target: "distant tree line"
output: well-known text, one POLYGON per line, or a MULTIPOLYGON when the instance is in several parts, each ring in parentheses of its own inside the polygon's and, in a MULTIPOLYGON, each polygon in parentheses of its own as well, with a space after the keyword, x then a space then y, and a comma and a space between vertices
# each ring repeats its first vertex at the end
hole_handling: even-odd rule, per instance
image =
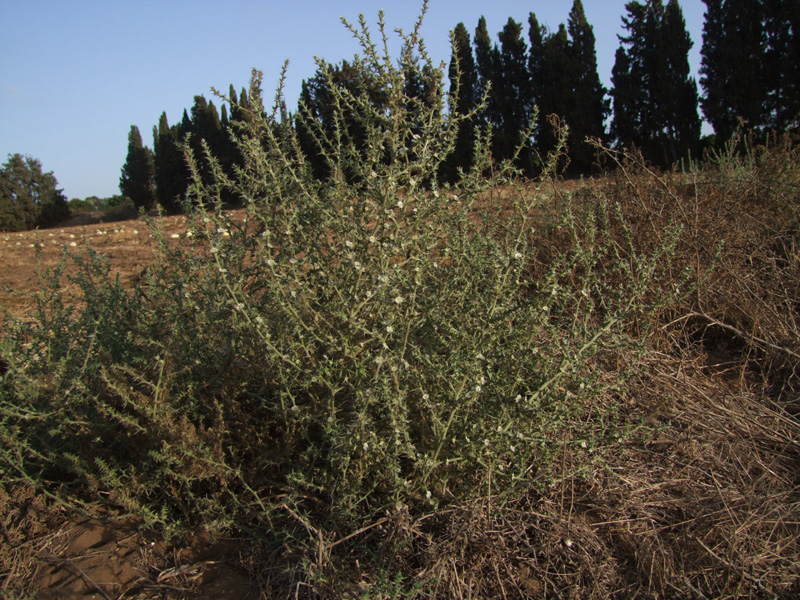
MULTIPOLYGON (((648 161, 665 168, 689 157, 698 159, 701 151, 701 111, 716 133, 707 143, 725 143, 744 119, 747 127, 762 135, 771 130, 797 129, 800 112, 800 44, 794 34, 800 24, 800 0, 704 0, 707 10, 703 31, 701 78, 702 97, 690 72, 688 56, 693 44, 678 0, 631 1, 627 3, 609 91, 603 86, 598 75, 593 27, 588 23, 581 0, 574 0, 566 22, 553 31, 541 25, 531 11, 526 28, 510 17, 494 42, 482 17, 472 37, 463 22, 453 29, 454 46, 448 69, 451 109, 465 114, 475 110, 485 97, 485 106, 461 126, 454 151, 441 166, 442 181, 456 181, 459 169, 468 169, 473 162, 476 131, 492 130, 492 153, 495 160, 510 159, 521 144, 515 164, 525 176, 536 176, 557 142, 562 127, 567 126, 567 159, 561 167, 570 175, 589 174, 596 167, 593 147, 584 142, 588 137, 616 147, 637 147, 648 161), (537 109, 539 117, 533 129, 528 128, 537 109)), ((237 95, 232 85, 219 113, 213 102, 196 95, 191 110, 171 126, 164 112, 153 130, 153 151, 144 146, 137 127, 130 128, 128 156, 120 180, 121 192, 146 209, 159 204, 169 212, 181 212, 190 175, 181 145, 187 139, 203 179, 210 182, 213 166, 206 158, 204 142, 224 173, 231 176, 242 159, 231 139, 231 131, 251 110, 246 90, 237 95)), ((309 114, 330 140, 338 129, 359 145, 367 143, 355 117, 343 124, 333 122, 331 86, 340 86, 356 94, 365 93, 374 105, 385 108, 386 94, 356 66, 346 61, 336 64, 323 63, 303 84, 297 111, 309 114)), ((325 149, 283 108, 282 127, 293 127, 315 175, 322 180, 330 176, 325 149)), ((410 98, 424 102, 443 74, 429 68, 408 70, 406 85, 410 98)), ((222 189, 223 201, 238 202, 222 189)))

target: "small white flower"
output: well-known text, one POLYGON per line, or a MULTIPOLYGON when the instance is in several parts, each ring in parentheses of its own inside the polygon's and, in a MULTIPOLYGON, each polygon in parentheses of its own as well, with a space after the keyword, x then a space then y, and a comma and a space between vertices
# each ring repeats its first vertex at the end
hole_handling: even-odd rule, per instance
POLYGON ((377 242, 377 238, 373 235, 372 234, 369 238, 369 242, 373 244, 377 242))
POLYGON ((356 260, 357 261, 354 261, 353 265, 356 271, 360 271, 364 268, 363 267, 362 263, 356 260))
POLYGON ((212 254, 217 254, 219 251, 220 250, 216 247, 213 247, 209 249, 212 254))
POLYGON ((349 248, 351 249, 354 248, 354 244, 352 241, 348 240, 346 242, 345 240, 345 245, 349 248))
POLYGON ((428 401, 429 399, 429 395, 426 393, 424 393, 422 397, 422 398, 424 401, 428 401))
POLYGON ((518 251, 517 250, 514 254, 514 258, 518 260, 522 259, 523 257, 522 253, 521 253, 518 251))
POLYGON ((397 205, 397 207, 401 209, 404 208, 404 202, 402 200, 398 200, 397 205))
POLYGON ((517 403, 520 403, 522 400, 522 396, 519 394, 518 394, 515 399, 516 404, 517 403))
POLYGON ((386 327, 386 331, 388 334, 392 334, 394 331, 394 330, 393 326, 390 325, 386 327))
POLYGON ((223 273, 222 274, 229 272, 228 271, 226 268, 222 268, 222 267, 218 269, 219 273, 223 273))
POLYGON ((496 428, 497 433, 503 433, 503 429, 501 425, 498 425, 497 430, 496 428))
POLYGON ((490 443, 488 439, 484 439, 484 446, 487 447, 491 444, 490 443))
POLYGON ((430 490, 426 491, 426 498, 429 499, 431 498, 431 494, 432 495, 430 490))
POLYGON ((365 452, 368 451, 369 448, 369 444, 366 442, 365 441, 362 445, 362 447, 365 452))
POLYGON ((240 302, 235 305, 235 309, 239 311, 243 311, 245 307, 246 306, 242 303, 240 302))
POLYGON ((474 389, 474 390, 476 393, 480 393, 482 390, 482 386, 479 384, 477 384, 474 389))
POLYGON ((257 316, 255 319, 256 323, 260 325, 262 325, 264 324, 264 320, 261 316, 257 316))
POLYGON ((398 305, 402 304, 405 300, 402 296, 399 295, 394 298, 394 302, 398 305))
POLYGON ((477 359, 481 360, 485 360, 485 358, 483 354, 482 353, 478 353, 476 357, 477 359))
POLYGON ((275 262, 272 258, 266 260, 267 266, 274 267, 276 263, 275 262))

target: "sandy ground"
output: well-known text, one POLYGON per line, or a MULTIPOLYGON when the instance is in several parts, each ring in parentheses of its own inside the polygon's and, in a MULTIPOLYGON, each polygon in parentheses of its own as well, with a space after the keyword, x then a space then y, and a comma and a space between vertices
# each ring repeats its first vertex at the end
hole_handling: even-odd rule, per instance
MULTIPOLYGON (((111 263, 112 273, 119 273, 124 284, 129 282, 140 273, 143 268, 153 260, 155 243, 145 222, 137 219, 112 223, 103 223, 68 225, 52 229, 12 233, 0 233, 0 308, 19 318, 28 318, 35 304, 30 295, 39 289, 40 277, 45 276, 47 269, 57 265, 65 250, 76 254, 90 247, 107 257, 111 263)), ((177 236, 185 231, 186 221, 182 216, 164 217, 164 229, 168 236, 177 236)), ((87 220, 82 214, 70 221, 76 223, 87 220)))

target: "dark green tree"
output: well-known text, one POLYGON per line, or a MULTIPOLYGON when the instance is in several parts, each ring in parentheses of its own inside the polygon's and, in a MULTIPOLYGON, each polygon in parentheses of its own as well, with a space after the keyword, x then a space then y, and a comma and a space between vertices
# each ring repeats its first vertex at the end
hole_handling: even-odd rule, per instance
POLYGON ((0 168, 0 231, 19 231, 52 226, 68 218, 70 214, 69 205, 52 172, 43 173, 40 161, 31 157, 15 154, 8 156, 8 160, 0 168))
POLYGON ((122 194, 129 197, 137 207, 149 210, 155 206, 156 200, 154 181, 153 151, 143 145, 142 140, 138 127, 133 125, 128 137, 128 151, 126 160, 122 168, 119 187, 122 194))
POLYGON ((538 154, 544 159, 555 147, 559 133, 556 126, 551 123, 551 116, 556 114, 559 123, 568 125, 568 145, 569 171, 573 173, 588 173, 593 165, 594 151, 586 142, 587 137, 604 139, 605 135, 605 121, 609 112, 609 102, 606 98, 606 91, 600 82, 598 73, 593 28, 588 24, 581 0, 574 1, 566 28, 562 23, 556 32, 550 33, 540 25, 534 13, 529 15, 529 38, 530 42, 529 69, 533 85, 533 92, 540 114, 536 146, 538 154))
POLYGON ((569 63, 573 70, 572 77, 571 101, 566 104, 571 110, 563 115, 569 127, 569 154, 573 172, 586 173, 591 170, 594 159, 594 149, 585 142, 588 137, 604 140, 606 136, 605 122, 610 112, 610 101, 607 97, 607 91, 601 83, 597 69, 596 42, 592 26, 588 23, 581 0, 575 0, 568 19, 567 28, 570 38, 568 49, 569 63))
POLYGON ((800 0, 765 0, 766 18, 766 30, 769 43, 765 65, 772 65, 776 91, 771 96, 770 109, 775 118, 775 127, 780 130, 797 129, 800 125, 800 34, 800 0))
MULTIPOLYGON (((497 51, 493 46, 487 27, 485 18, 481 16, 475 31, 474 43, 475 51, 476 79, 476 97, 483 97, 494 88, 494 81, 498 76, 499 69, 497 51)), ((483 129, 495 122, 497 110, 494 105, 493 95, 489 94, 485 106, 478 116, 479 126, 483 129)))
POLYGON ((696 83, 689 75, 688 54, 691 44, 677 0, 670 0, 666 11, 661 0, 648 0, 645 4, 634 1, 626 5, 627 15, 623 17, 623 26, 628 34, 621 37, 612 74, 614 109, 611 133, 619 145, 639 147, 645 159, 666 167, 698 147, 700 130, 697 103, 696 83))
POLYGON ((739 124, 740 118, 760 136, 773 129, 784 130, 798 126, 798 114, 800 110, 800 42, 795 34, 800 26, 800 3, 796 0, 704 0, 706 7, 706 18, 703 30, 702 60, 700 72, 704 96, 701 101, 704 115, 714 128, 717 137, 722 141, 729 139, 739 124))
MULTIPOLYGON (((314 76, 302 82, 298 113, 308 115, 311 120, 296 118, 297 136, 301 149, 308 158, 315 177, 323 180, 328 179, 339 166, 330 163, 328 154, 337 136, 344 140, 351 155, 346 158, 351 165, 363 162, 363 155, 367 150, 364 111, 359 110, 359 104, 364 101, 375 107, 386 107, 386 91, 377 87, 376 81, 365 78, 363 69, 344 60, 340 65, 320 64, 314 76), (334 88, 341 94, 340 98, 345 105, 345 111, 337 111, 335 105, 337 101, 334 88), (323 142, 318 144, 319 135, 311 135, 308 126, 317 127, 323 142)), ((342 174, 350 180, 356 179, 364 175, 343 167, 342 174)))
POLYGON ((154 160, 154 179, 157 200, 167 213, 176 214, 182 211, 185 194, 189 181, 190 173, 186 164, 181 146, 182 140, 180 136, 179 126, 169 126, 166 113, 162 113, 158 126, 153 128, 154 160))
MULTIPOLYGON (((522 135, 526 132, 532 115, 533 99, 528 61, 527 45, 522 36, 522 26, 510 17, 498 36, 500 45, 492 45, 486 27, 485 19, 481 16, 475 35, 476 62, 478 78, 478 88, 481 93, 489 89, 483 122, 492 125, 492 151, 494 159, 498 161, 510 159, 522 141, 522 135)), ((517 166, 532 175, 532 164, 530 145, 521 152, 517 166)))
MULTIPOLYGON (((527 132, 533 110, 533 94, 528 66, 528 47, 522 35, 523 27, 510 17, 499 35, 499 75, 496 90, 496 104, 499 110, 500 118, 494 144, 500 157, 509 159, 522 142, 522 135, 527 132)), ((518 165, 529 175, 533 175, 533 164, 531 160, 530 140, 526 140, 526 146, 520 154, 518 165)))
POLYGON ((196 95, 191 110, 191 132, 190 145, 199 168, 203 181, 209 186, 212 182, 212 168, 205 154, 204 143, 207 145, 214 157, 221 157, 224 153, 226 143, 219 115, 213 101, 207 101, 203 95, 196 95))
POLYGON ((766 39, 763 24, 760 0, 704 0, 707 8, 703 31, 703 43, 701 51, 701 84, 704 90, 702 107, 705 117, 711 124, 720 142, 729 139, 738 126, 739 118, 744 119, 754 130, 768 127, 767 102, 768 75, 763 61, 766 49, 766 39))
MULTIPOLYGON (((449 65, 450 97, 451 110, 458 114, 466 114, 475 109, 477 101, 477 73, 469 34, 464 24, 459 22, 453 33, 454 45, 449 65)), ((442 165, 442 177, 444 181, 455 182, 458 178, 458 169, 467 170, 472 166, 474 158, 475 142, 475 121, 470 119, 464 121, 460 124, 454 150, 442 165)))
MULTIPOLYGON (((568 35, 565 26, 561 24, 557 32, 545 35, 543 30, 538 34, 541 42, 537 39, 536 56, 531 53, 531 62, 536 64, 536 71, 532 71, 536 78, 535 97, 540 113, 540 117, 536 139, 536 150, 542 161, 546 161, 548 155, 555 147, 558 133, 550 120, 555 116, 564 121, 572 113, 575 102, 573 91, 575 70, 571 60, 568 35)), ((535 16, 528 21, 535 22, 535 16)), ((531 37, 537 37, 534 32, 531 37)))
POLYGON ((664 153, 663 164, 674 164, 682 158, 692 157, 697 158, 701 128, 698 106, 699 101, 696 81, 691 77, 688 56, 693 45, 678 0, 669 0, 665 8, 662 22, 659 31, 660 35, 657 54, 660 64, 658 68, 663 76, 656 78, 656 91, 658 123, 660 128, 657 140, 664 153))

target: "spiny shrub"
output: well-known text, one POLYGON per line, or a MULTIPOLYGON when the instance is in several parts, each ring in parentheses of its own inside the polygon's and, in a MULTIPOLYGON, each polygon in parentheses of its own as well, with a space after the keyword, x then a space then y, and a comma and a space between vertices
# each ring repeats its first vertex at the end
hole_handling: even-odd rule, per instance
POLYGON ((65 298, 57 271, 42 292, 38 320, 31 328, 7 331, 4 353, 12 363, 0 391, 0 468, 4 479, 21 479, 74 499, 113 502, 166 527, 198 523, 210 530, 244 530, 306 546, 353 531, 390 510, 421 510, 532 482, 568 437, 585 446, 613 430, 564 431, 578 417, 602 410, 592 402, 607 384, 596 378, 598 353, 634 343, 623 335, 626 327, 671 299, 675 286, 653 289, 649 282, 663 279, 678 232, 670 230, 653 253, 643 256, 623 234, 627 228, 614 207, 598 206, 586 220, 566 210, 559 223, 570 244, 544 272, 533 268, 537 219, 550 212, 547 195, 517 184, 511 164, 490 165, 489 134, 478 137, 475 165, 453 186, 439 186, 438 170, 453 149, 460 122, 475 115, 456 114, 454 98, 444 91, 442 67, 432 64, 416 29, 403 37, 399 62, 388 55, 383 17, 378 44, 371 38, 363 19, 353 28, 364 52, 354 64, 372 89, 385 89, 387 109, 330 81, 334 128, 322 129, 303 106, 295 117, 310 134, 331 175, 324 183, 314 178, 291 121, 283 114, 280 87, 272 113, 261 102, 261 73, 253 71, 248 118, 241 120, 234 140, 245 163, 229 178, 209 152, 213 183, 199 176, 198 159, 185 149, 195 177, 188 191, 189 227, 178 244, 168 244, 156 220, 151 223, 160 247, 159 258, 132 290, 111 279, 102 256, 70 256, 82 268, 70 278, 78 298, 65 298), (226 190, 245 200, 245 218, 237 221, 222 208, 226 190), (424 79, 432 92, 423 98, 408 95, 404 83, 409 75, 424 79), (505 190, 502 206, 490 200, 499 185, 505 190), (351 137, 351 119, 358 119, 359 139, 351 137))

